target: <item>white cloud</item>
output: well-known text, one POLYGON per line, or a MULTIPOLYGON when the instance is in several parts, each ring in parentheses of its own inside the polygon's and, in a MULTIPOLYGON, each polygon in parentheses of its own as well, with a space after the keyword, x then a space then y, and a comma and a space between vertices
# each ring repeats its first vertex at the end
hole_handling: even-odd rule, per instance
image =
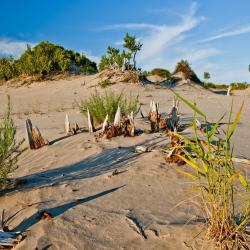
POLYGON ((208 58, 214 56, 218 55, 222 53, 224 53, 220 50, 215 48, 205 48, 197 49, 199 48, 192 49, 188 49, 180 48, 179 51, 181 52, 182 56, 182 58, 184 58, 189 61, 193 63, 197 63, 201 61, 203 61, 208 58))
POLYGON ((7 56, 11 56, 15 58, 19 57, 26 49, 27 48, 27 44, 33 45, 34 44, 26 41, 17 41, 5 38, 0 38, 0 54, 3 55, 7 56))
POLYGON ((207 42, 223 38, 228 37, 236 36, 239 35, 243 34, 250 33, 250 25, 248 25, 248 26, 233 30, 229 31, 223 32, 217 35, 209 37, 198 42, 201 42, 199 43, 207 42))

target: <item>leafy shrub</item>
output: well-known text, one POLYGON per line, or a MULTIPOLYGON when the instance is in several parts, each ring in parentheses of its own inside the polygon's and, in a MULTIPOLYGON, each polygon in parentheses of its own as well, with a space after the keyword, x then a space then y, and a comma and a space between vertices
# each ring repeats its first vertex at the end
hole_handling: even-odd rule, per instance
POLYGON ((0 79, 8 80, 9 79, 16 76, 21 75, 35 76, 36 79, 42 79, 47 76, 51 74, 63 73, 70 71, 72 66, 77 67, 79 72, 88 73, 92 73, 97 71, 97 67, 95 63, 91 61, 83 55, 80 54, 71 50, 66 50, 61 46, 45 41, 40 43, 33 48, 27 45, 27 50, 22 54, 20 58, 16 60, 10 59, 0 59, 0 79))
POLYGON ((106 55, 103 55, 98 66, 100 72, 101 71, 107 69, 111 69, 128 70, 136 70, 136 57, 137 53, 141 50, 142 44, 138 42, 135 36, 132 36, 127 33, 125 34, 123 46, 124 48, 121 52, 119 49, 108 46, 106 55), (132 58, 132 63, 131 61, 132 58))
POLYGON ((156 68, 152 70, 151 73, 152 75, 156 75, 161 77, 164 78, 168 78, 170 76, 170 72, 168 70, 160 68, 156 68))
POLYGON ((181 60, 181 61, 177 63, 175 70, 173 73, 174 74, 181 72, 183 73, 186 79, 189 79, 197 83, 203 84, 199 79, 195 73, 192 69, 188 61, 186 60, 181 60))
POLYGON ((107 87, 108 86, 114 84, 108 79, 104 79, 106 80, 101 80, 98 84, 103 88, 107 87))
POLYGON ((18 143, 17 144, 15 140, 16 128, 10 116, 11 111, 10 106, 10 99, 8 96, 8 106, 6 111, 4 115, 3 116, 0 126, 0 186, 3 186, 7 184, 8 180, 8 174, 17 168, 17 160, 18 156, 22 153, 22 150, 20 150, 20 145, 24 142, 22 141, 18 143))
MULTIPOLYGON (((210 83, 205 83, 204 86, 206 88, 223 89, 227 89, 229 86, 230 85, 222 84, 216 84, 209 82, 210 83)), ((249 84, 246 82, 242 82, 244 83, 234 83, 230 84, 232 88, 232 90, 243 90, 249 87, 249 84)))
POLYGON ((231 139, 238 123, 243 106, 242 104, 233 121, 231 122, 233 102, 231 108, 225 138, 218 134, 219 125, 224 116, 224 114, 210 130, 210 132, 206 124, 206 144, 203 144, 201 138, 199 140, 196 125, 196 114, 199 114, 204 119, 204 123, 208 124, 206 115, 195 106, 182 97, 176 94, 181 100, 195 111, 193 124, 194 132, 194 139, 191 140, 180 135, 178 135, 181 139, 185 141, 187 146, 179 146, 186 157, 178 156, 188 164, 192 169, 191 173, 180 170, 180 172, 193 179, 196 189, 200 193, 201 207, 202 211, 206 213, 207 219, 207 231, 206 235, 207 239, 214 241, 220 249, 248 249, 249 241, 246 230, 247 223, 249 222, 250 196, 250 188, 247 181, 235 168, 232 161, 233 157, 232 154, 231 139), (216 146, 212 141, 216 138, 216 146), (236 204, 240 205, 236 209, 236 204))
POLYGON ((14 59, 10 58, 0 58, 0 80, 5 80, 5 81, 10 79, 18 75, 18 73, 15 66, 15 62, 14 59))
POLYGON ((207 82, 209 83, 205 83, 204 86, 205 88, 210 89, 208 88, 221 89, 226 89, 230 86, 229 85, 223 84, 215 84, 211 82, 207 82))
POLYGON ((242 82, 244 83, 232 83, 231 85, 233 90, 243 90, 249 87, 249 84, 246 82, 242 82))
POLYGON ((138 109, 139 99, 138 101, 138 96, 130 96, 128 99, 123 93, 123 92, 117 94, 111 91, 105 92, 105 94, 103 95, 96 91, 96 92, 92 94, 90 98, 87 100, 81 100, 81 101, 78 105, 81 113, 85 115, 88 108, 93 118, 94 122, 97 124, 101 124, 104 120, 107 114, 109 115, 109 121, 112 122, 114 121, 115 114, 119 105, 121 109, 121 113, 126 115, 132 112, 136 112, 138 109))

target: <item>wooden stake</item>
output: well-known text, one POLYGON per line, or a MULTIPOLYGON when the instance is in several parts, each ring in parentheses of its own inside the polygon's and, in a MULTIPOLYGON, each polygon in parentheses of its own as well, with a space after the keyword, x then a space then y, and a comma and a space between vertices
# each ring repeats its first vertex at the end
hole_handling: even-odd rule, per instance
POLYGON ((89 109, 87 109, 88 121, 88 128, 90 133, 93 133, 94 132, 93 119, 90 114, 89 109))
POLYGON ((27 118, 26 123, 26 131, 28 139, 28 141, 30 149, 37 149, 42 147, 47 144, 41 134, 38 128, 36 127, 33 128, 32 124, 29 118, 28 120, 27 118))
POLYGON ((66 114, 65 119, 65 133, 68 135, 72 132, 71 129, 69 118, 68 114, 66 114))
POLYGON ((102 130, 103 133, 108 125, 108 114, 107 114, 105 119, 103 123, 102 130))
POLYGON ((120 127, 121 125, 121 111, 119 106, 119 104, 115 115, 114 122, 114 126, 116 126, 120 127))

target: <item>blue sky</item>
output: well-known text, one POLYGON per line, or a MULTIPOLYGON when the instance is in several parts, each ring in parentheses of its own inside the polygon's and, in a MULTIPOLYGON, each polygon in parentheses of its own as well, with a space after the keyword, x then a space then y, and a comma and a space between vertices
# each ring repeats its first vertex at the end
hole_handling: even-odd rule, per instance
POLYGON ((73 49, 85 53, 92 59, 97 61, 105 52, 108 45, 120 47, 123 36, 127 32, 136 35, 143 43, 142 51, 138 55, 138 65, 145 69, 149 70, 155 67, 161 67, 173 70, 177 61, 183 58, 189 60, 193 68, 202 79, 203 71, 210 71, 212 81, 219 83, 230 83, 236 81, 250 81, 250 73, 247 68, 250 63, 249 45, 250 41, 250 0, 201 0, 197 1, 183 0, 156 0, 152 1, 146 0, 108 0, 104 1, 96 0, 87 1, 73 0, 2 0, 0 8, 1 21, 0 26, 0 55, 11 55, 17 58, 25 49, 27 43, 34 45, 43 40, 48 40, 62 45, 67 48, 73 49))

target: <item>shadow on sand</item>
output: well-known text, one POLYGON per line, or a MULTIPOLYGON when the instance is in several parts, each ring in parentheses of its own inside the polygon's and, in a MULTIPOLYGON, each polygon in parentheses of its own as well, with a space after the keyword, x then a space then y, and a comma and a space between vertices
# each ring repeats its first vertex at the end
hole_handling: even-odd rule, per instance
MULTIPOLYGON (((51 214, 53 218, 57 217, 64 213, 68 210, 78 205, 83 204, 87 202, 89 202, 93 200, 101 197, 116 191, 119 189, 124 187, 126 185, 104 191, 81 199, 74 200, 62 205, 51 208, 45 210, 51 214)), ((46 211, 44 210, 43 210, 33 214, 33 215, 28 218, 27 218, 14 228, 13 231, 19 231, 23 232, 35 224, 39 221, 39 215, 42 211, 46 211)))
MULTIPOLYGON (((0 195, 2 195, 13 192, 18 191, 44 187, 49 186, 57 185, 63 182, 70 181, 79 180, 92 177, 98 176, 116 169, 118 169, 124 166, 130 162, 140 157, 143 154, 135 152, 135 146, 114 148, 105 150, 97 155, 91 156, 81 161, 74 164, 53 169, 48 170, 41 172, 22 177, 17 179, 17 181, 24 184, 16 187, 12 189, 8 189, 1 192, 0 195)), ((151 140, 147 140, 143 143, 137 145, 146 145, 152 147, 167 139, 158 137, 151 140)))

